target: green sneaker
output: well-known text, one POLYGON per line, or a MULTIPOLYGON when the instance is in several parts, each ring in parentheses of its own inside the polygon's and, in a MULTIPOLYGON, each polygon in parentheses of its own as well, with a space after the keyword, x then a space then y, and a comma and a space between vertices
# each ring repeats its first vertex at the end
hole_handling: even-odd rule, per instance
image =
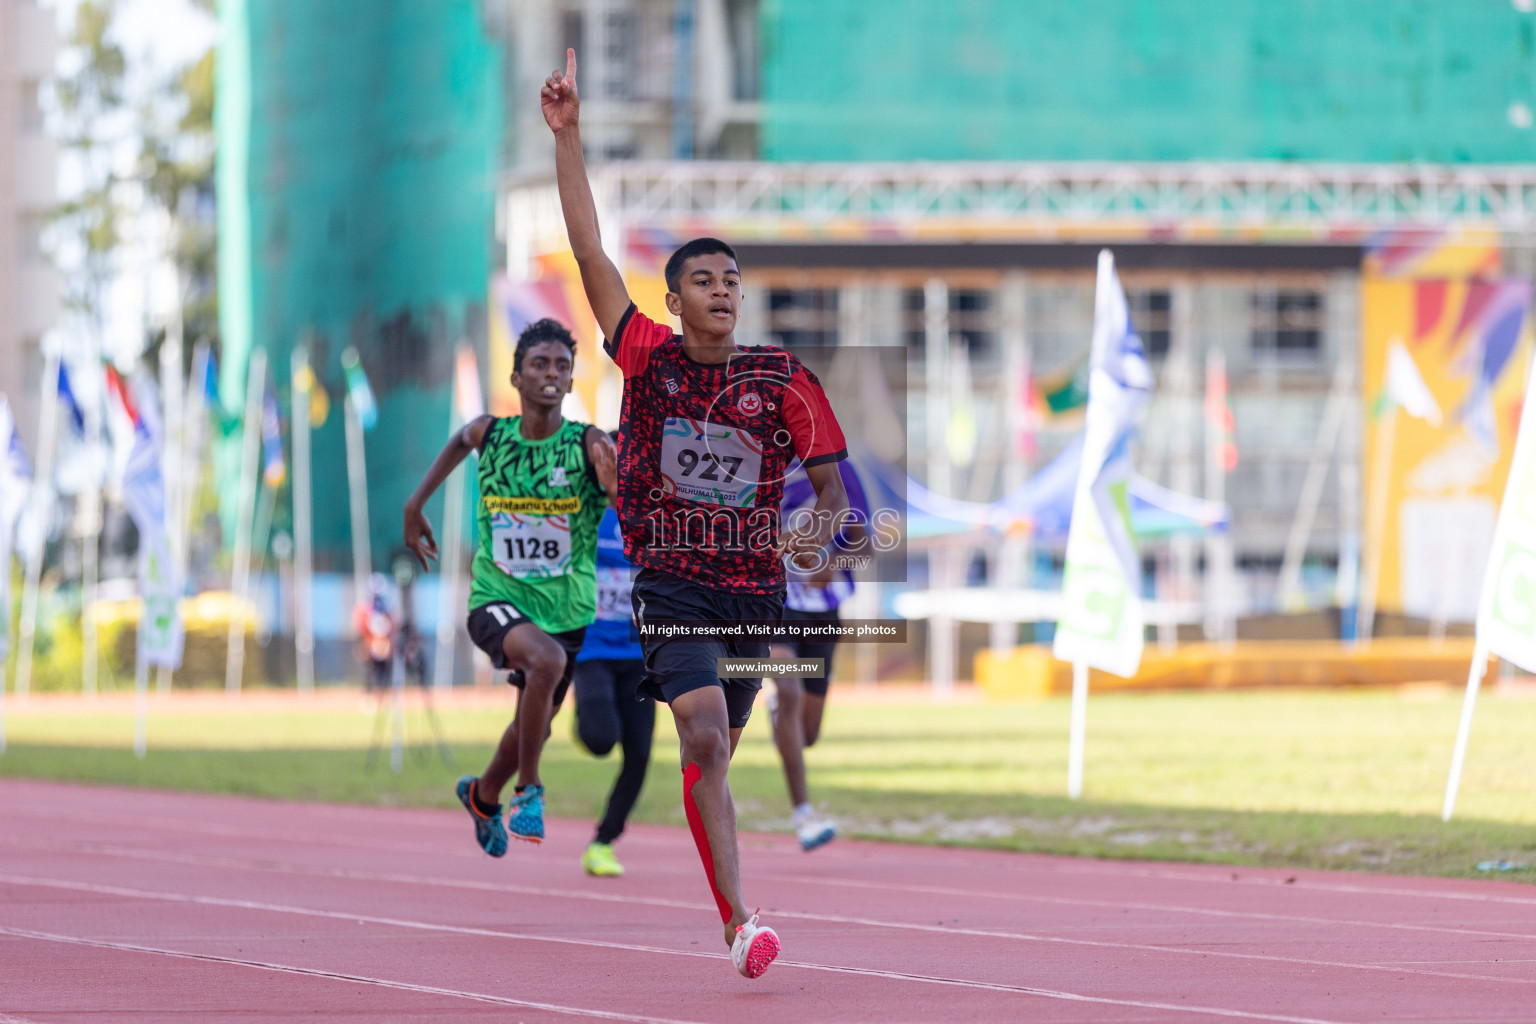
POLYGON ((587 874, 600 877, 618 877, 624 875, 624 868, 617 860, 610 844, 594 842, 587 847, 581 858, 582 867, 587 874))

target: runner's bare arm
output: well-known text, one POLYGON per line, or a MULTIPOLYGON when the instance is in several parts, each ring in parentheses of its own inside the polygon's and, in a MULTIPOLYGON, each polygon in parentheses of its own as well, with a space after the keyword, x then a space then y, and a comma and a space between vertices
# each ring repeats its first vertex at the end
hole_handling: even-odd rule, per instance
POLYGON ((838 465, 833 462, 808 467, 805 472, 817 495, 816 504, 807 521, 780 535, 779 552, 789 555, 796 566, 802 569, 815 569, 819 564, 821 550, 829 544, 836 532, 840 514, 848 507, 847 494, 838 465))
POLYGON ((468 423, 451 437, 428 470, 419 486, 406 503, 404 511, 404 540, 407 547, 415 556, 425 571, 430 569, 428 558, 438 558, 438 550, 430 524, 423 511, 424 505, 458 465, 470 452, 480 450, 486 431, 495 418, 483 415, 468 423))
POLYGON ((607 493, 610 505, 616 504, 617 484, 617 458, 615 445, 606 433, 596 427, 589 427, 586 432, 585 441, 587 456, 594 470, 599 483, 607 493))
POLYGON ((573 49, 568 49, 566 71, 556 71, 548 77, 541 91, 541 106, 547 123, 555 135, 557 183, 570 243, 579 267, 588 302, 604 335, 616 343, 615 332, 631 301, 621 274, 602 248, 596 208, 585 166, 579 131, 579 102, 576 80, 576 57, 573 49))

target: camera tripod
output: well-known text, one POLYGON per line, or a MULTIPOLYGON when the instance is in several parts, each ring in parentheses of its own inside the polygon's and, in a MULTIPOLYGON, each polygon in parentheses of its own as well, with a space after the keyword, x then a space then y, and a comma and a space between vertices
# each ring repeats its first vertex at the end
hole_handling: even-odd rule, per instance
MULTIPOLYGON (((427 737, 418 733, 420 740, 414 744, 408 744, 409 727, 405 707, 405 664, 400 652, 396 650, 391 657, 389 666, 390 684, 388 691, 373 687, 377 702, 372 739, 365 763, 365 770, 370 774, 374 771, 382 747, 386 720, 391 724, 390 767, 392 774, 398 775, 403 771, 406 747, 410 747, 419 764, 425 765, 432 759, 427 737), (386 705, 386 691, 389 697, 386 705)), ((417 681, 422 717, 445 767, 452 769, 456 767, 452 751, 447 743, 436 711, 431 688, 422 675, 417 681)))

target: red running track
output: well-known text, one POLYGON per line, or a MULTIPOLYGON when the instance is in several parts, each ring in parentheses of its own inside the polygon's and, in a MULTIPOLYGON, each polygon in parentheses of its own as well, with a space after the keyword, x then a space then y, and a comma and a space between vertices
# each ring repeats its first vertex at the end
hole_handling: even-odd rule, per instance
POLYGON ((785 835, 742 837, 748 893, 782 937, 785 953, 763 979, 748 982, 732 970, 689 835, 682 828, 634 827, 620 843, 626 879, 587 879, 577 864, 590 824, 553 820, 549 842, 493 860, 480 854, 462 812, 299 805, 247 799, 0 780, 0 1023, 285 1021, 290 1019, 749 1022, 1051 1021, 1526 1022, 1536 1020, 1536 891, 1517 884, 1082 860, 841 840, 807 856, 785 835))

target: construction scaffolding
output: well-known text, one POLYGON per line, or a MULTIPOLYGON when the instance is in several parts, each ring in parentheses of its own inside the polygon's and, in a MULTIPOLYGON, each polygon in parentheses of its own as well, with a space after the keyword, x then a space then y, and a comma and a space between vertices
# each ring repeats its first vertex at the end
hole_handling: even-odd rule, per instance
MULTIPOLYGON (((620 225, 687 230, 695 224, 715 224, 740 239, 827 240, 827 233, 869 224, 885 240, 1014 240, 1133 237, 1161 240, 1358 244, 1382 229, 1491 230, 1520 243, 1536 232, 1536 168, 1516 165, 1480 167, 1256 163, 1224 164, 1025 163, 797 164, 632 161, 608 163, 593 169, 593 187, 609 218, 620 225)), ((504 193, 503 219, 511 243, 562 233, 557 193, 551 180, 512 181, 504 193)), ((509 266, 525 257, 509 249, 509 266)))

